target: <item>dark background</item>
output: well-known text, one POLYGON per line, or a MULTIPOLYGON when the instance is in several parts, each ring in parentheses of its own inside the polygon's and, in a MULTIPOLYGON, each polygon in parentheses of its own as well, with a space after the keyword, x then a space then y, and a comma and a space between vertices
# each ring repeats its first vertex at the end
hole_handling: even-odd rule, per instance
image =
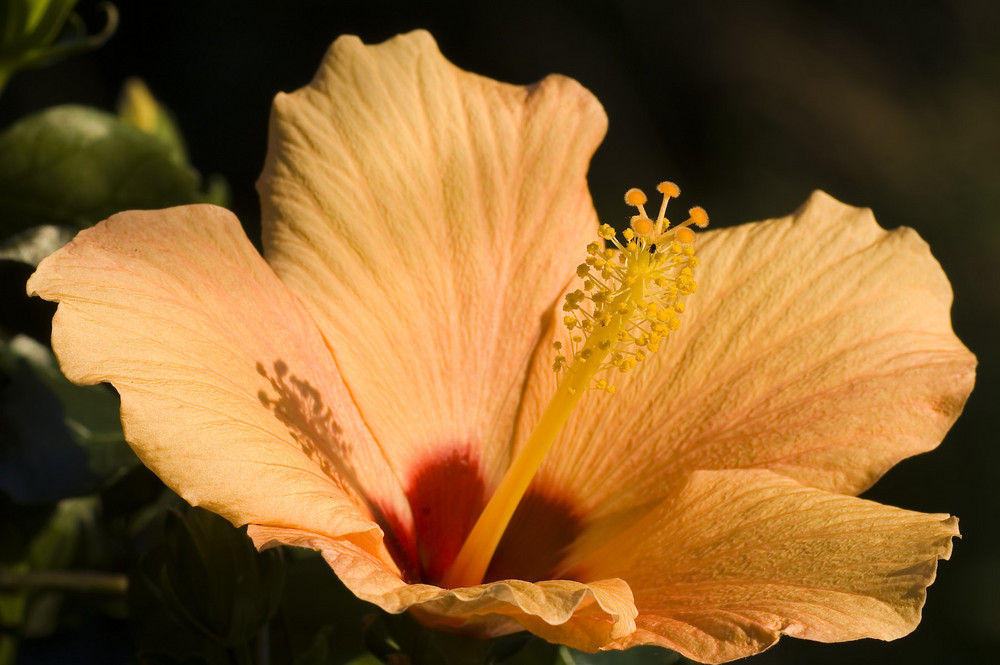
MULTIPOLYGON (((958 514, 964 535, 930 591, 924 621, 913 635, 891 644, 865 641, 835 647, 786 639, 755 663, 989 663, 1000 648, 1000 449, 994 427, 998 382, 996 341, 1000 311, 1000 227, 1000 3, 992 0, 913 1, 793 0, 674 2, 643 0, 510 0, 501 3, 304 0, 218 0, 161 2, 120 0, 120 30, 105 47, 91 54, 14 77, 0 101, 0 127, 29 112, 70 101, 112 110, 125 77, 139 75, 174 113, 186 138, 192 163, 206 175, 221 174, 231 185, 232 206, 256 240, 260 212, 253 185, 263 163, 270 101, 275 93, 307 84, 328 45, 340 34, 353 33, 372 43, 419 26, 432 31, 445 55, 461 67, 507 82, 529 83, 555 71, 577 79, 594 92, 607 109, 611 128, 591 167, 590 184, 601 219, 615 224, 629 214, 620 197, 627 188, 674 179, 684 191, 683 205, 703 204, 717 227, 789 213, 818 187, 849 203, 873 207, 883 227, 912 226, 928 241, 955 286, 955 330, 981 361, 979 381, 965 413, 939 450, 901 463, 864 496, 909 509, 958 514)), ((102 21, 93 1, 81 0, 78 11, 97 28, 102 21)))

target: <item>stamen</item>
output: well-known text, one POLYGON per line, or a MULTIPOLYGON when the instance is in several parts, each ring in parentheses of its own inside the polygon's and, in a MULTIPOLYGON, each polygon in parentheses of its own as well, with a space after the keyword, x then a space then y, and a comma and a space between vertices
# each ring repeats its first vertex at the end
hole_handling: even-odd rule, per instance
POLYGON ((625 195, 625 201, 628 205, 636 207, 641 207, 647 202, 647 198, 644 192, 637 188, 630 188, 625 195))
POLYGON ((663 196, 656 222, 656 229, 657 235, 662 233, 666 221, 665 216, 666 209, 670 198, 675 198, 679 196, 680 191, 677 185, 671 182, 665 181, 657 184, 657 189, 663 196))
POLYGON ((622 234, 625 243, 620 242, 613 227, 604 223, 598 230, 598 236, 613 245, 610 249, 595 241, 586 246, 588 257, 575 271, 582 285, 565 296, 563 323, 569 333, 567 349, 561 341, 554 342, 553 371, 563 375, 556 392, 527 441, 513 462, 474 526, 441 584, 448 588, 480 584, 501 537, 546 454, 584 392, 590 388, 613 394, 616 388, 604 374, 613 371, 617 374, 628 373, 658 350, 662 342, 680 326, 679 315, 685 311, 684 298, 698 289, 692 271, 698 264, 693 245, 696 235, 688 226, 706 227, 709 218, 701 207, 691 208, 689 220, 670 229, 664 213, 669 199, 680 194, 675 184, 664 181, 656 189, 664 196, 655 225, 645 213, 646 196, 640 189, 629 189, 624 200, 639 211, 622 234))

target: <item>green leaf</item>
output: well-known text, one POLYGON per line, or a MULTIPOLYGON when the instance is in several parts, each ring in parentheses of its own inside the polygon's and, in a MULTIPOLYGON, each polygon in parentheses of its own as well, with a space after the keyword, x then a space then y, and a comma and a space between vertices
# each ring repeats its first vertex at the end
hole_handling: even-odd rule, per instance
MULTIPOLYGON (((517 650, 505 657, 501 648, 495 647, 494 651, 498 657, 496 661, 498 665, 556 665, 559 647, 549 643, 535 636, 525 636, 523 643, 517 650)), ((506 638, 500 638, 494 641, 501 643, 504 639, 513 640, 517 635, 506 638)))
POLYGON ((63 421, 61 404, 23 360, 18 360, 0 390, 0 489, 19 503, 50 503, 65 497, 81 494, 86 488, 88 476, 85 451, 74 442, 63 421))
POLYGON ((224 519, 203 509, 193 508, 184 515, 169 511, 164 527, 165 534, 162 542, 150 549, 129 580, 129 612, 137 645, 141 654, 165 655, 177 659, 200 658, 211 663, 242 662, 259 642, 256 637, 267 625, 280 600, 284 584, 284 565, 277 551, 258 553, 244 531, 236 529, 224 519))
POLYGON ((559 658, 556 665, 677 665, 686 661, 677 653, 663 648, 652 646, 641 646, 622 651, 610 651, 591 654, 579 651, 564 646, 559 648, 559 658))
POLYGON ((305 659, 310 653, 308 663, 320 662, 326 665, 345 665, 366 652, 364 634, 365 616, 378 612, 377 608, 359 599, 344 586, 317 551, 291 547, 283 549, 287 566, 285 590, 280 608, 273 624, 284 629, 284 634, 273 636, 275 645, 283 638, 290 646, 289 651, 305 659))
POLYGON ((370 653, 382 662, 408 662, 414 665, 551 665, 557 664, 558 647, 526 632, 520 632, 488 640, 450 632, 430 629, 420 624, 408 613, 393 615, 378 611, 368 613, 364 625, 365 646, 370 653))
POLYGON ((106 13, 106 22, 102 31, 88 36, 81 18, 72 12, 77 0, 0 0, 0 91, 14 73, 22 68, 49 64, 70 56, 88 51, 103 45, 115 32, 118 22, 118 11, 109 1, 99 5, 106 13))
POLYGON ((31 57, 31 52, 43 49, 53 43, 65 27, 77 0, 0 0, 0 17, 3 28, 0 32, 0 61, 17 61, 31 57))
POLYGON ((191 167, 177 162, 175 149, 157 136, 143 131, 114 115, 86 107, 70 105, 52 108, 23 119, 0 135, 0 218, 4 235, 47 223, 81 228, 91 225, 121 210, 162 208, 202 201, 204 197, 199 190, 199 176, 191 167))
POLYGON ((337 628, 333 626, 327 626, 317 632, 309 648, 295 659, 295 665, 382 665, 382 661, 377 658, 372 654, 367 652, 351 657, 354 651, 344 652, 340 642, 337 628))
MULTIPOLYGON (((12 563, 0 564, 0 573, 16 577, 20 573, 66 569, 73 564, 86 543, 95 539, 95 533, 99 528, 97 517, 99 502, 95 497, 62 501, 58 504, 45 525, 19 548, 19 558, 12 563)), ((50 635, 56 627, 62 605, 63 593, 14 587, 9 589, 0 588, 0 619, 5 627, 13 628, 8 639, 0 638, 0 655, 16 653, 17 637, 37 637, 50 635)), ((7 523, 6 528, 15 526, 7 523)))
POLYGON ((76 386, 63 376, 51 351, 28 336, 17 335, 2 348, 2 359, 9 376, 2 388, 3 399, 0 403, 0 430, 5 434, 0 446, 0 488, 20 503, 49 502, 88 492, 122 475, 137 464, 138 460, 125 442, 120 423, 118 397, 105 386, 76 386))
POLYGON ((63 405, 65 422, 77 443, 87 451, 89 468, 93 476, 102 479, 117 475, 137 464, 138 460, 125 442, 120 419, 120 402, 118 397, 105 385, 79 386, 67 380, 59 369, 55 357, 49 349, 27 336, 19 335, 11 340, 9 347, 14 354, 28 362, 48 389, 54 393, 63 405))
POLYGON ((100 538, 96 534, 99 528, 98 517, 100 502, 96 497, 83 497, 74 499, 67 499, 59 502, 54 513, 47 526, 34 538, 29 546, 27 560, 32 570, 66 569, 73 563, 81 541, 94 541, 100 538))

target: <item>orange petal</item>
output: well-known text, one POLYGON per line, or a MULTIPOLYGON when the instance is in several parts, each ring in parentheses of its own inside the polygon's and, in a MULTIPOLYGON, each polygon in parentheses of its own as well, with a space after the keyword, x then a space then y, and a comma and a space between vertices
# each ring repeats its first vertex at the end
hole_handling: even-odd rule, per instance
POLYGON ((950 557, 952 537, 958 535, 956 518, 912 512, 810 488, 769 471, 731 470, 694 473, 669 493, 659 505, 642 520, 576 564, 571 574, 579 580, 621 577, 632 587, 639 614, 635 633, 611 645, 615 648, 657 643, 701 662, 719 663, 751 655, 769 647, 783 634, 826 642, 872 637, 889 641, 911 632, 919 621, 927 586, 934 581, 937 560, 950 557))
MULTIPOLYGON (((416 483, 416 476, 460 459, 451 472, 471 475, 462 484, 492 487, 507 464, 512 430, 528 364, 548 315, 598 225, 585 180, 589 159, 606 129, 606 119, 598 101, 575 81, 555 75, 528 87, 503 84, 458 69, 443 58, 429 33, 418 31, 369 47, 352 36, 337 39, 310 86, 274 100, 267 165, 258 184, 263 203, 265 256, 285 283, 304 300, 329 342, 356 403, 396 470, 416 483)), ((464 505, 474 518, 481 499, 470 496, 448 507, 456 516, 464 505)))
MULTIPOLYGON (((592 390, 576 409, 539 476, 546 486, 569 488, 582 516, 603 517, 616 529, 627 512, 655 502, 672 482, 693 470, 750 467, 771 469, 815 487, 852 494, 865 490, 900 459, 935 448, 960 413, 973 384, 975 359, 952 332, 949 313, 952 297, 949 283, 923 241, 910 228, 887 232, 878 226, 869 210, 850 207, 818 192, 798 211, 789 217, 702 234, 697 240, 699 290, 689 298, 678 330, 629 375, 609 377, 618 387, 613 397, 592 390)), ((555 386, 548 357, 536 361, 519 428, 519 441, 523 441, 555 386)))
POLYGON ((424 584, 405 584, 391 568, 346 539, 335 540, 300 530, 251 526, 248 532, 260 549, 280 543, 320 550, 326 560, 346 586, 360 598, 376 604, 392 614, 409 610, 425 625, 485 637, 494 637, 525 629, 550 641, 593 652, 616 640, 624 639, 634 631, 636 612, 629 587, 621 579, 606 579, 585 584, 570 580, 552 580, 535 583, 518 580, 505 580, 466 588, 446 589, 424 584))
POLYGON ((204 506, 238 524, 255 523, 296 526, 332 537, 366 533, 369 548, 385 556, 373 514, 406 522, 410 515, 400 487, 353 406, 331 356, 311 318, 252 247, 236 218, 226 210, 210 206, 189 206, 159 211, 122 213, 78 235, 73 242, 42 262, 28 283, 28 292, 61 303, 53 322, 53 346, 66 376, 78 384, 112 383, 121 396, 125 436, 144 463, 190 503, 204 506))

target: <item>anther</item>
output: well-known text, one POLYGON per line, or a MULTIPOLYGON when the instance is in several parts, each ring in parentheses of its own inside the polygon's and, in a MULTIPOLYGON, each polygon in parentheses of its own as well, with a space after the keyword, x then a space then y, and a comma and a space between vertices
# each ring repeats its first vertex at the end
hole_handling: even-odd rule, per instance
POLYGON ((646 235, 652 232, 653 228, 652 222, 648 218, 640 216, 635 216, 631 221, 631 228, 637 235, 646 235))
POLYGON ((666 196, 672 198, 678 198, 680 191, 677 185, 669 181, 665 181, 657 184, 657 191, 666 196))
POLYGON ((640 218, 648 219, 648 216, 644 208, 647 198, 644 192, 637 188, 632 188, 627 191, 625 195, 625 202, 629 205, 636 207, 638 210, 640 218))
POLYGON ((625 201, 628 205, 637 207, 644 205, 647 201, 646 195, 639 188, 630 188, 625 195, 625 201))
POLYGON ((700 228, 705 228, 708 224, 709 220, 706 212, 701 206, 695 206, 689 210, 690 221, 700 228))

